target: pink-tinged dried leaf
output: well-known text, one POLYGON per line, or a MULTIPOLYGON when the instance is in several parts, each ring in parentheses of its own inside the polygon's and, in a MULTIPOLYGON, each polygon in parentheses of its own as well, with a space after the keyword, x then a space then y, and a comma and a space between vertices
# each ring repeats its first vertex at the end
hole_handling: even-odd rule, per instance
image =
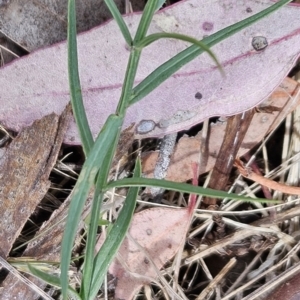
MULTIPOLYGON (((235 114, 255 106, 267 97, 279 85, 290 69, 299 55, 300 43, 299 5, 294 4, 285 7, 212 48, 224 69, 226 77, 222 77, 212 60, 207 54, 202 55, 179 71, 143 100, 129 108, 124 128, 135 122, 135 128, 144 120, 148 120, 155 125, 152 131, 135 137, 158 136, 187 128, 211 116, 235 114), (268 45, 264 50, 256 51, 252 44, 259 37, 264 37, 268 45)), ((0 120, 7 126, 17 130, 51 112, 60 113, 69 100, 67 65, 66 43, 61 43, 52 47, 38 51, 3 68, 0 73, 0 84, 2 88, 0 98, 0 120)), ((79 61, 82 89, 89 121, 94 135, 98 133, 109 114, 114 112, 119 98, 129 52, 115 22, 112 21, 79 36, 78 41, 79 61)), ((271 0, 226 1, 220 0, 188 0, 179 3, 156 14, 148 33, 167 31, 192 35, 200 39, 236 22, 246 18, 274 4, 271 0)), ((158 41, 146 48, 142 55, 136 81, 138 83, 163 62, 187 47, 187 43, 171 39, 158 41)), ((66 143, 80 143, 75 124, 72 123, 65 138, 66 143)), ((131 32, 135 33, 140 17, 139 13, 124 17, 131 32)))
POLYGON ((151 279, 157 279, 157 273, 149 260, 150 257, 158 270, 164 266, 176 253, 180 245, 185 237, 191 214, 188 209, 150 208, 134 215, 132 223, 129 232, 132 237, 144 249, 143 253, 131 240, 126 237, 119 251, 119 257, 123 264, 127 265, 127 271, 116 258, 108 270, 113 276, 117 278, 117 284, 115 292, 115 299, 131 299, 142 286, 151 282, 151 279), (136 275, 134 276, 128 272, 128 270, 136 275))
MULTIPOLYGON (((300 104, 300 87, 298 83, 290 78, 286 78, 282 83, 262 105, 261 110, 273 107, 277 109, 271 113, 259 112, 255 114, 239 151, 238 155, 242 156, 259 143, 264 137, 281 123, 284 118, 300 104)), ((178 182, 184 182, 194 177, 190 166, 194 163, 199 161, 199 153, 201 145, 201 132, 194 137, 183 136, 179 141, 173 154, 167 174, 166 179, 178 182)), ((211 125, 209 134, 208 149, 209 155, 206 166, 204 166, 205 173, 213 168, 213 167, 225 134, 226 123, 220 123, 211 125)), ((158 156, 158 152, 145 153, 142 158, 143 172, 147 177, 153 177, 153 172, 158 156)))
POLYGON ((300 278, 299 274, 296 274, 296 275, 283 284, 278 288, 270 295, 268 297, 269 300, 296 300, 300 299, 300 278))

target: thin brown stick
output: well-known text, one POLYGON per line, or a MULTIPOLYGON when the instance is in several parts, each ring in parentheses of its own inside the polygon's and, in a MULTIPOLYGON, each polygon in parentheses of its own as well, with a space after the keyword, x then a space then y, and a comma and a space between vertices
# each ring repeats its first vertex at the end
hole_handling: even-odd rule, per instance
POLYGON ((255 182, 274 190, 280 191, 280 192, 293 195, 300 195, 300 187, 290 186, 280 183, 255 173, 254 173, 250 167, 245 168, 241 161, 238 159, 236 159, 234 164, 238 169, 240 173, 242 176, 255 182))
MULTIPOLYGON (((228 118, 225 133, 221 147, 219 151, 217 159, 214 167, 212 173, 209 185, 209 188, 220 190, 224 190, 228 182, 234 161, 243 140, 250 124, 254 114, 254 110, 251 110, 228 118)), ((202 203, 206 206, 215 205, 218 203, 218 200, 214 198, 204 198, 202 203)))

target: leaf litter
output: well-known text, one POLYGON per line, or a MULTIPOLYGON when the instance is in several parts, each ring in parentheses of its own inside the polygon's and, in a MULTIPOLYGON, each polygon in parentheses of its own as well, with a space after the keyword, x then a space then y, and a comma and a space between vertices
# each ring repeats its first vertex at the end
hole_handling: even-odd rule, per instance
POLYGON ((46 193, 50 186, 50 182, 48 178, 53 167, 54 167, 71 114, 71 109, 69 106, 61 117, 52 114, 34 122, 32 126, 24 129, 20 133, 10 144, 1 157, 0 164, 0 187, 1 209, 3 212, 3 222, 1 222, 1 237, 3 241, 1 248, 3 254, 7 256, 16 238, 19 234, 25 223, 46 193), (47 126, 47 131, 44 130, 47 126))
MULTIPOLYGON (((270 132, 275 129, 282 120, 298 106, 300 101, 300 87, 298 83, 290 78, 286 78, 281 84, 267 100, 263 102, 254 117, 238 153, 241 157, 254 147, 270 132)), ((174 152, 171 158, 171 162, 165 178, 172 181, 183 182, 190 180, 193 175, 190 166, 193 163, 199 162, 199 150, 201 146, 201 131, 195 137, 191 137, 185 135, 179 139, 174 152)), ((225 133, 226 121, 220 121, 210 125, 210 129, 208 145, 209 156, 206 164, 203 169, 203 172, 210 171, 214 165, 218 153, 225 133)), ((159 154, 156 150, 149 152, 144 152, 142 157, 143 173, 146 177, 151 177, 159 154)))
MULTIPOLYGON (((130 107, 124 125, 124 129, 135 123, 133 130, 136 138, 156 137, 188 128, 212 116, 224 116, 233 115, 253 107, 265 100, 283 80, 299 56, 300 34, 299 23, 289 21, 298 19, 300 7, 294 4, 285 6, 277 12, 258 22, 213 47, 213 51, 222 65, 226 76, 222 76, 208 55, 204 54, 180 70, 158 88, 139 102, 130 107), (252 41, 257 36, 265 36, 269 45, 264 49, 258 51, 253 48, 252 41), (138 134, 139 129, 135 129, 144 120, 150 120, 156 124, 153 130, 143 134, 138 134)), ((13 88, 3 90, 0 96, 0 120, 6 126, 17 131, 43 116, 52 112, 60 114, 69 99, 67 71, 66 42, 37 51, 6 66, 0 70, 0 86, 10 86, 14 83, 13 88)), ((83 94, 89 122, 94 136, 96 136, 109 114, 113 113, 120 95, 129 52, 115 22, 109 21, 103 25, 78 36, 79 68, 83 94), (114 62, 118 56, 118 65, 114 62)), ((171 31, 195 36, 200 39, 236 22, 246 18, 273 4, 270 0, 248 1, 247 6, 224 2, 220 0, 211 1, 209 6, 204 0, 188 0, 172 6, 157 13, 148 33, 171 31)), ((169 39, 159 41, 146 48, 143 52, 136 79, 136 85, 158 66, 189 45, 183 42, 169 39)), ((71 123, 65 139, 66 144, 80 144, 75 122, 71 123)), ((124 16, 131 32, 135 32, 140 14, 133 14, 124 16)))
MULTIPOLYGON (((186 234, 192 218, 196 202, 196 196, 191 194, 187 208, 179 208, 153 207, 137 213, 133 216, 132 222, 128 232, 118 252, 117 258, 113 261, 109 269, 109 273, 114 277, 117 282, 114 297, 117 299, 132 299, 139 289, 143 286, 148 285, 152 282, 157 282, 161 281, 165 286, 169 288, 168 293, 172 293, 172 289, 160 274, 160 270, 167 262, 171 260, 178 251, 184 245, 186 234)), ((193 182, 194 185, 198 185, 197 166, 195 163, 192 167, 194 173, 193 182)), ((102 233, 96 247, 99 250, 105 238, 102 233)), ((173 292, 176 298, 180 298, 173 292)))
MULTIPOLYGON (((290 239, 285 240, 289 242, 286 243, 286 245, 291 244, 292 246, 294 240, 290 239)), ((202 98, 202 94, 199 92, 196 92, 198 93, 194 94, 198 96, 194 98, 200 99, 197 98, 202 98), (201 94, 201 97, 200 97, 199 93, 201 94)), ((207 24, 204 26, 205 30, 207 30, 212 27, 211 26, 207 24)), ((247 236, 246 234, 244 235, 239 232, 239 239, 242 239, 242 235, 243 237, 247 236)), ((235 240, 231 239, 232 240, 228 239, 228 244, 232 243, 235 240)), ((215 250, 209 250, 205 252, 207 253, 210 254, 215 250)), ((249 232, 249 236, 253 235, 253 227, 251 232, 250 230, 249 232)), ((287 218, 291 218, 285 213, 283 213, 284 217, 287 218)), ((200 215, 202 216, 196 216, 199 218, 205 217, 205 215, 200 215)), ((284 236, 279 234, 279 238, 284 238, 282 237, 284 236)), ((213 249, 214 249, 215 246, 214 245, 210 248, 213 249)), ((217 248, 221 250, 224 247, 221 247, 217 248)), ((240 223, 240 225, 236 225, 237 229, 241 224, 240 223)), ((267 232, 270 230, 266 229, 264 230, 267 232)), ((193 235, 193 232, 189 234, 189 235, 193 235)), ((160 26, 164 26, 166 25, 162 25, 160 26)), ((208 245, 204 245, 202 246, 206 246, 208 245)), ((158 21, 161 22, 161 20, 158 21)), ((226 245, 224 244, 223 244, 224 246, 226 245)), ((262 51, 264 51, 263 49, 262 51)), ((280 219, 279 217, 278 219, 280 219)), ((204 254, 203 252, 202 254, 204 254)))
MULTIPOLYGON (((71 108, 69 105, 60 117, 53 113, 44 117, 40 120, 36 120, 31 126, 23 129, 13 140, 0 157, 0 202, 2 213, 2 222, 0 222, 0 233, 2 241, 1 248, 1 255, 3 259, 8 256, 16 240, 19 236, 25 224, 46 194, 51 184, 49 177, 57 159, 62 143, 64 135, 69 123, 71 115, 71 108)), ((36 294, 21 281, 16 281, 15 276, 10 274, 6 279, 0 291, 0 299, 7 299, 14 297, 20 297, 20 293, 31 293, 36 294)), ((42 246, 41 242, 38 246, 40 251, 42 246)), ((51 247, 53 247, 53 239, 51 239, 51 247)))
POLYGON ((156 207, 144 210, 134 215, 128 235, 125 239, 118 253, 117 258, 111 265, 108 272, 117 279, 115 294, 116 299, 132 299, 133 297, 143 285, 149 285, 152 281, 156 282, 161 268, 176 254, 185 237, 188 227, 190 216, 188 208, 177 209, 156 207))
MULTIPOLYGON (((12 39, 18 44, 30 52, 39 48, 51 45, 64 40, 67 38, 67 1, 28 0, 25 5, 20 1, 1 1, 0 6, 0 22, 1 32, 12 39)), ((78 32, 82 32, 92 28, 110 19, 111 15, 103 0, 78 0, 76 4, 77 28, 78 32)), ((122 13, 124 13, 124 1, 120 0, 114 0, 115 3, 122 13)), ((133 1, 133 7, 142 10, 143 1, 133 1)))

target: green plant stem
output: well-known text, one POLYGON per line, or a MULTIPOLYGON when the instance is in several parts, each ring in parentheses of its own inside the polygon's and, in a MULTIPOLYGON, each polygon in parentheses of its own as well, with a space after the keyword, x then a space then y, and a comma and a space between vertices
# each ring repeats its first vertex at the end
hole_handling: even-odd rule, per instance
POLYGON ((116 112, 117 115, 125 115, 125 111, 129 105, 129 100, 131 96, 131 90, 132 92, 134 82, 141 53, 141 51, 133 48, 134 49, 131 49, 128 63, 125 75, 124 82, 122 89, 120 100, 117 107, 116 112))

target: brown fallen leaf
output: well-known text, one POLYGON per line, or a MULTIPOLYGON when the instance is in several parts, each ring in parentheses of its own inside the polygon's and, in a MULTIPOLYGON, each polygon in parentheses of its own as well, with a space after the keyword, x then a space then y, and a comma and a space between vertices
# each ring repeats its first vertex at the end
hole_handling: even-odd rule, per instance
MULTIPOLYGON (((43 46, 51 45, 62 40, 66 39, 67 29, 67 1, 26 0, 26 5, 20 1, 0 1, 0 21, 1 31, 7 36, 29 51, 32 51, 43 46), (23 26, 20 28, 20 23, 23 26)), ((103 0, 82 0, 76 1, 77 15, 77 30, 80 32, 85 31, 110 19, 111 15, 103 0)), ((123 0, 116 0, 116 4, 119 9, 124 12, 124 5, 123 0)))
MULTIPOLYGON (((134 215, 129 231, 118 252, 117 258, 112 263, 109 269, 109 273, 118 280, 115 289, 115 299, 130 300, 143 285, 147 285, 156 280, 159 274, 159 270, 176 254, 179 248, 185 240, 186 235, 194 210, 196 202, 196 195, 191 194, 188 203, 188 207, 178 209, 157 207, 144 210, 134 215)), ((193 174, 193 185, 198 185, 198 165, 194 163, 191 167, 193 174)), ((96 247, 97 252, 105 239, 102 234, 96 247)))
POLYGON ((2 220, 0 224, 0 231, 1 249, 2 255, 7 256, 15 240, 18 236, 26 222, 46 193, 51 184, 48 178, 57 158, 60 147, 71 116, 69 105, 60 117, 53 113, 34 122, 32 126, 24 129, 19 134, 11 143, 0 160, 0 209, 2 213, 2 220))
MULTIPOLYGON (((185 237, 192 211, 188 208, 178 209, 156 207, 145 210, 134 215, 129 232, 130 238, 126 237, 118 253, 117 259, 114 260, 109 269, 109 273, 118 279, 115 291, 115 299, 131 299, 142 286, 148 284, 157 278, 157 270, 161 269, 176 253, 185 237)), ((101 235, 98 245, 102 245, 103 239, 101 235)))
MULTIPOLYGON (((60 258, 61 244, 70 202, 72 196, 70 195, 56 211, 55 210, 48 221, 44 223, 33 239, 29 243, 21 258, 17 258, 17 261, 25 262, 30 262, 29 258, 33 258, 36 261, 46 262, 48 261, 60 263, 60 258)), ((40 299, 40 295, 13 275, 10 272, 1 284, 0 295, 0 299, 14 299, 18 300, 29 299, 40 299)), ((33 276, 28 276, 29 280, 41 288, 44 289, 47 285, 46 283, 33 276)), ((85 217, 89 211, 92 195, 90 194, 83 213, 85 217)), ((77 233, 81 232, 81 231, 86 224, 83 217, 80 222, 77 228, 77 233)), ((79 245, 80 241, 79 240, 75 244, 79 245)))
MULTIPOLYGON (((274 92, 263 104, 263 108, 270 107, 273 109, 273 113, 263 113, 265 112, 256 113, 254 117, 244 140, 238 153, 238 156, 242 156, 258 143, 283 120, 285 116, 294 110, 300 102, 300 87, 298 83, 290 78, 286 78, 278 88, 274 92), (292 99, 288 96, 291 95, 292 99)), ((194 137, 183 136, 179 141, 174 152, 166 178, 166 179, 179 182, 184 182, 194 177, 190 167, 193 162, 199 162, 199 152, 201 140, 201 132, 194 137)), ((210 134, 208 144, 209 154, 206 166, 203 171, 206 172, 212 169, 214 165, 225 133, 226 123, 217 123, 210 126, 210 134)), ((158 155, 157 151, 156 152, 144 153, 142 158, 143 172, 147 177, 152 177, 152 173, 154 169, 158 155)))

